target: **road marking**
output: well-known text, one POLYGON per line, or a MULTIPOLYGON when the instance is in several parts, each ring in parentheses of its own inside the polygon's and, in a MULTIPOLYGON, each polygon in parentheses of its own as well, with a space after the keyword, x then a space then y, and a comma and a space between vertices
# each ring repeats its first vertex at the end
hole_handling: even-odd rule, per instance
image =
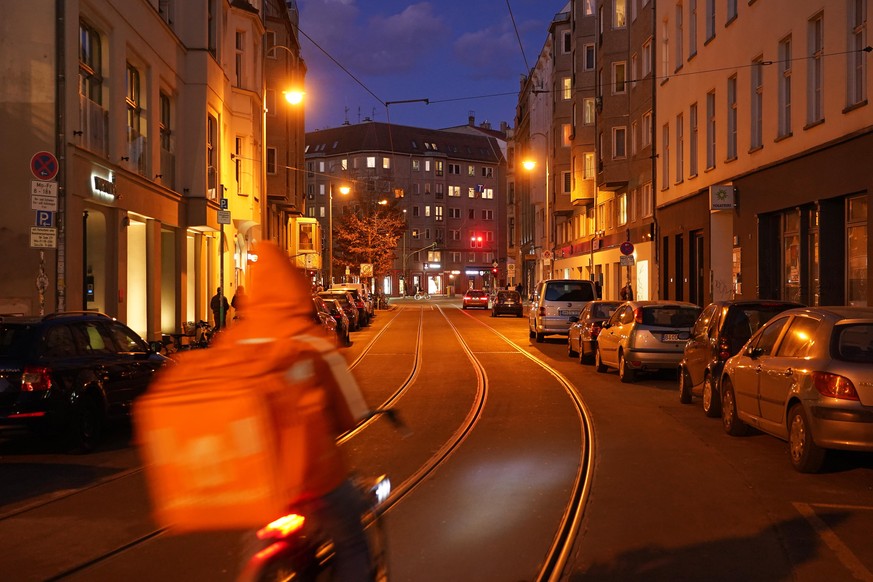
MULTIPOLYGON (((794 506, 797 510, 810 524, 822 540, 836 555, 839 560, 853 575, 856 579, 869 582, 873 582, 873 574, 841 540, 835 533, 815 512, 810 504, 794 502, 794 506)), ((847 507, 831 505, 830 508, 847 507)))

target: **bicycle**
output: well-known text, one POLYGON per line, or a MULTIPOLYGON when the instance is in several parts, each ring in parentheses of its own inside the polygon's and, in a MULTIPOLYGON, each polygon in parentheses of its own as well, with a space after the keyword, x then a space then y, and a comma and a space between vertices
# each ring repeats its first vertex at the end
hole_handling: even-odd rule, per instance
POLYGON ((415 301, 416 300, 427 299, 431 299, 431 295, 428 292, 424 291, 417 291, 414 296, 415 301))

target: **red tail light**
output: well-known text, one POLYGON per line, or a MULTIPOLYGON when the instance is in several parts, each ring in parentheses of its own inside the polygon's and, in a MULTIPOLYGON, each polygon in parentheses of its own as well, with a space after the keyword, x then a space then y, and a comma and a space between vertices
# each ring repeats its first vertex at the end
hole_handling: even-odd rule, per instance
POLYGON ((634 319, 636 323, 641 324, 643 323, 643 312, 642 308, 638 308, 634 310, 634 319))
POLYGON ((284 538, 302 528, 305 521, 304 517, 297 514, 288 514, 272 522, 257 532, 257 537, 262 540, 277 538, 284 538))
POLYGON ((730 348, 730 341, 725 337, 720 337, 717 347, 717 356, 720 361, 725 361, 732 356, 730 348))
POLYGON ((812 377, 813 383, 818 392, 827 397, 849 400, 859 400, 859 397, 851 380, 842 376, 834 374, 822 372, 812 372, 812 377))
POLYGON ((26 367, 22 374, 22 385, 21 390, 25 392, 33 392, 46 391, 51 388, 51 384, 50 369, 45 367, 26 367))
POLYGON ((593 325, 592 323, 590 334, 592 339, 596 338, 602 330, 602 324, 598 323, 594 323, 593 325))

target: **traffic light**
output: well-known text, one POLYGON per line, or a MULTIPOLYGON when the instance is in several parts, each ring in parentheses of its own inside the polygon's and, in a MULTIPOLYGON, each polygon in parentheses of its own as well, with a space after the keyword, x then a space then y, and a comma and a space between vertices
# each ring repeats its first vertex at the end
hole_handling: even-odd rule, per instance
POLYGON ((496 276, 498 273, 498 269, 497 267, 493 267, 491 270, 492 274, 496 276))
POLYGON ((482 248, 482 244, 483 238, 481 235, 475 234, 471 237, 471 248, 482 248))

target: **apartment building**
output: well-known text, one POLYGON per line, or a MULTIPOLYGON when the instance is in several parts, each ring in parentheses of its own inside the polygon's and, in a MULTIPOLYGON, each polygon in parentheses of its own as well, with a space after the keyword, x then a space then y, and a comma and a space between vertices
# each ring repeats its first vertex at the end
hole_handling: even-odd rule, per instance
POLYGON ((228 298, 245 282, 250 246, 261 237, 267 211, 262 150, 264 139, 264 23, 266 14, 281 16, 295 5, 276 0, 258 1, 96 0, 92 2, 35 0, 27 5, 4 5, 3 66, 8 81, 0 90, 0 125, 6 146, 0 154, 0 165, 10 194, 0 220, 0 241, 8 256, 2 268, 0 311, 36 314, 80 309, 101 311, 123 320, 150 341, 179 330, 183 321, 209 318, 209 298, 221 284, 228 298))
POLYGON ((810 304, 870 305, 870 207, 868 196, 873 184, 869 161, 873 145, 873 110, 867 100, 871 89, 868 26, 869 0, 791 0, 747 2, 704 0, 658 2, 657 100, 658 176, 656 186, 661 285, 664 297, 704 302, 712 299, 765 297, 799 301, 810 304))
MULTIPOLYGON (((434 130, 365 120, 357 123, 306 133, 306 193, 305 216, 317 219, 321 227, 322 279, 327 283, 331 221, 335 230, 342 214, 356 207, 386 202, 404 212, 408 228, 395 253, 393 269, 375 282, 384 293, 399 295, 417 286, 434 294, 504 284, 506 275, 505 232, 502 226, 505 192, 505 144, 487 131, 470 131, 464 128, 434 130), (341 187, 350 189, 347 194, 340 194, 341 187)), ((334 268, 335 279, 341 274, 334 268)))

